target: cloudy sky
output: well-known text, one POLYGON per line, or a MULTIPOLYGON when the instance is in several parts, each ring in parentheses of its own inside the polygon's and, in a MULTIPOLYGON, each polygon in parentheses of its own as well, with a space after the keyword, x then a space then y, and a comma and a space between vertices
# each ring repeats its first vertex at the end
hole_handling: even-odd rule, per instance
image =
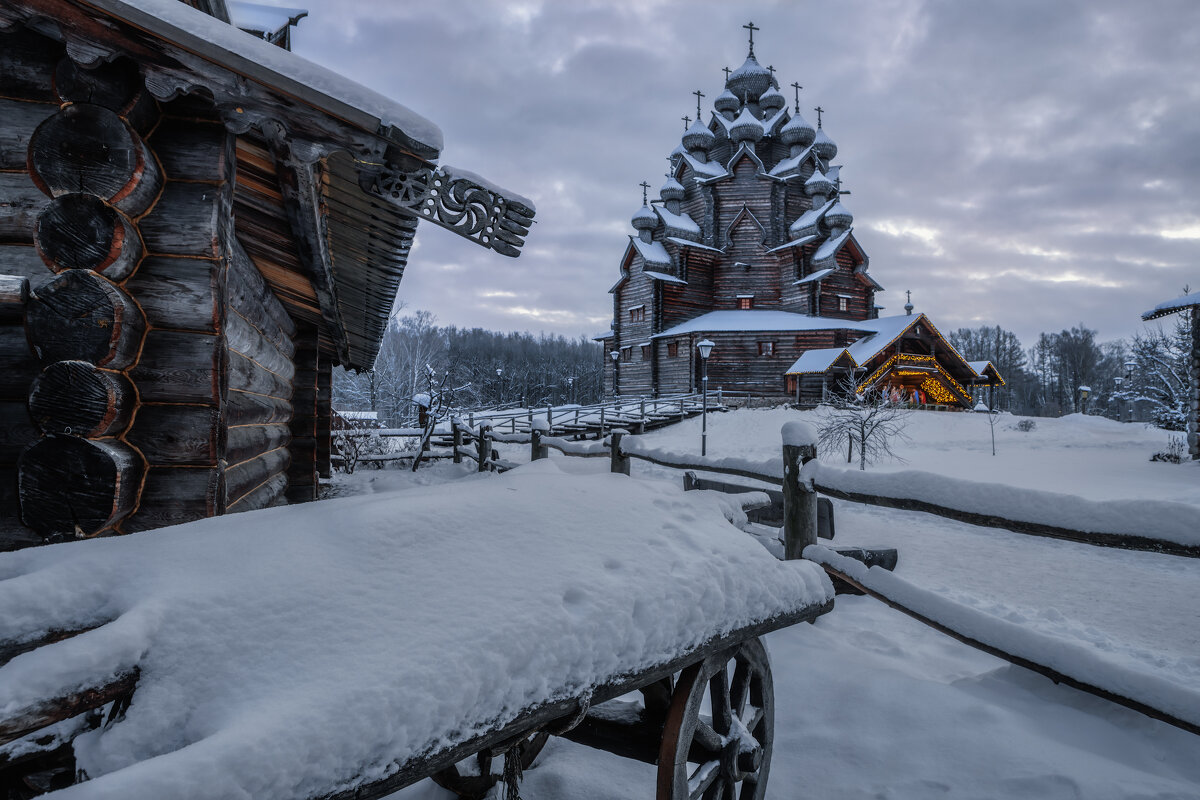
POLYGON ((1039 333, 1085 323, 1107 340, 1135 332, 1140 311, 1200 283, 1200 4, 1195 0, 1131 2, 865 0, 713 3, 653 1, 312 0, 295 36, 294 50, 385 93, 435 121, 446 135, 443 162, 470 169, 535 200, 539 219, 519 260, 501 258, 435 227, 422 227, 400 292, 409 309, 429 309, 445 324, 589 335, 608 329, 611 295, 643 179, 658 188, 699 89, 705 93, 705 119, 723 85, 722 67, 738 67, 746 56, 746 21, 760 25, 754 46, 761 63, 775 65, 782 84, 802 83, 802 113, 815 122, 814 105, 826 108, 825 129, 837 143, 849 208, 888 313, 901 313, 905 288, 942 329, 1000 323, 1030 345, 1039 333))

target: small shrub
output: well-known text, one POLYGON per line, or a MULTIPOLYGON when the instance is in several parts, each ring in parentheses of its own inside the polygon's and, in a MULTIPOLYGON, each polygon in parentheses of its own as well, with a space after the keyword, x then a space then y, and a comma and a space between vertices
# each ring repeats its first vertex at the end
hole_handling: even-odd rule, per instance
POLYGON ((1186 451, 1186 442, 1184 438, 1180 436, 1170 436, 1165 450, 1152 455, 1150 459, 1152 461, 1165 462, 1179 464, 1183 462, 1183 456, 1186 451))
POLYGON ((1016 424, 1016 429, 1022 432, 1029 432, 1036 429, 1036 422, 1031 419, 1024 419, 1016 424))

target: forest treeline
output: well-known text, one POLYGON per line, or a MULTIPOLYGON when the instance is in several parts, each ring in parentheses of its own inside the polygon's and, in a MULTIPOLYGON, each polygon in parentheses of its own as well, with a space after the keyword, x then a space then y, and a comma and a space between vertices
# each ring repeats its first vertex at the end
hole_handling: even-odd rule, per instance
MULTIPOLYGON (((452 406, 463 409, 501 405, 535 405, 597 402, 602 394, 602 347, 591 339, 439 326, 430 312, 420 311, 390 321, 374 370, 357 374, 336 370, 333 385, 335 407, 378 411, 387 424, 402 425, 415 419, 414 395, 436 393, 452 406)), ((1150 421, 1173 430, 1182 430, 1186 422, 1191 340, 1190 315, 1178 314, 1165 325, 1152 324, 1130 338, 1098 343, 1096 331, 1081 324, 1059 332, 1043 333, 1027 348, 1014 333, 999 326, 961 328, 948 334, 948 341, 969 361, 991 361, 1007 382, 991 398, 996 408, 1022 415, 1053 416, 1076 412, 1150 421)))

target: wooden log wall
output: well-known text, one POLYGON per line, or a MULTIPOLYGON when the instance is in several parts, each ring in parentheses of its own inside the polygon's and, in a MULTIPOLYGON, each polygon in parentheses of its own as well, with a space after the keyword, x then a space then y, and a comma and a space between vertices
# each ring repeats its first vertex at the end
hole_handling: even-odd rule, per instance
POLYGON ((304 502, 316 499, 319 487, 317 464, 317 421, 318 377, 320 362, 318 331, 313 325, 297 326, 295 341, 295 373, 292 398, 293 414, 290 425, 291 440, 289 446, 291 458, 288 474, 287 498, 289 502, 304 502))

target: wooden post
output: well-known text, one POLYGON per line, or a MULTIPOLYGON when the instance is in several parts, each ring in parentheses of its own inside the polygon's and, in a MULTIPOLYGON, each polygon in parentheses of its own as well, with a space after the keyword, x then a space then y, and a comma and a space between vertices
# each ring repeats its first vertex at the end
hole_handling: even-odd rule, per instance
POLYGON ((783 448, 784 474, 783 486, 784 538, 785 560, 801 559, 804 547, 817 542, 818 522, 818 496, 814 490, 803 485, 800 479, 801 466, 816 457, 816 433, 808 423, 790 422, 783 427, 783 448))
POLYGON ((546 421, 548 426, 547 430, 548 432, 552 431, 553 427, 553 417, 552 406, 548 404, 546 408, 546 421))
POLYGON ((461 426, 461 419, 453 418, 451 422, 453 441, 453 463, 457 464, 461 464, 462 460, 462 456, 459 450, 463 443, 463 434, 461 426))
MULTIPOLYGON (((548 457, 548 448, 541 441, 542 437, 549 434, 550 430, 547 425, 535 423, 531 428, 531 461, 535 461, 548 457)), ((540 423, 540 420, 536 422, 540 423)))
POLYGON ((611 472, 626 475, 630 475, 630 461, 629 457, 622 454, 620 446, 621 439, 628 432, 618 429, 614 429, 611 435, 610 453, 611 457, 611 472))
POLYGON ((697 489, 697 485, 698 477, 695 472, 690 470, 685 472, 683 478, 683 491, 692 491, 697 489))
POLYGON ((482 472, 488 469, 488 464, 491 457, 492 441, 490 437, 491 427, 488 423, 481 423, 478 432, 477 450, 478 454, 478 471, 482 472))

